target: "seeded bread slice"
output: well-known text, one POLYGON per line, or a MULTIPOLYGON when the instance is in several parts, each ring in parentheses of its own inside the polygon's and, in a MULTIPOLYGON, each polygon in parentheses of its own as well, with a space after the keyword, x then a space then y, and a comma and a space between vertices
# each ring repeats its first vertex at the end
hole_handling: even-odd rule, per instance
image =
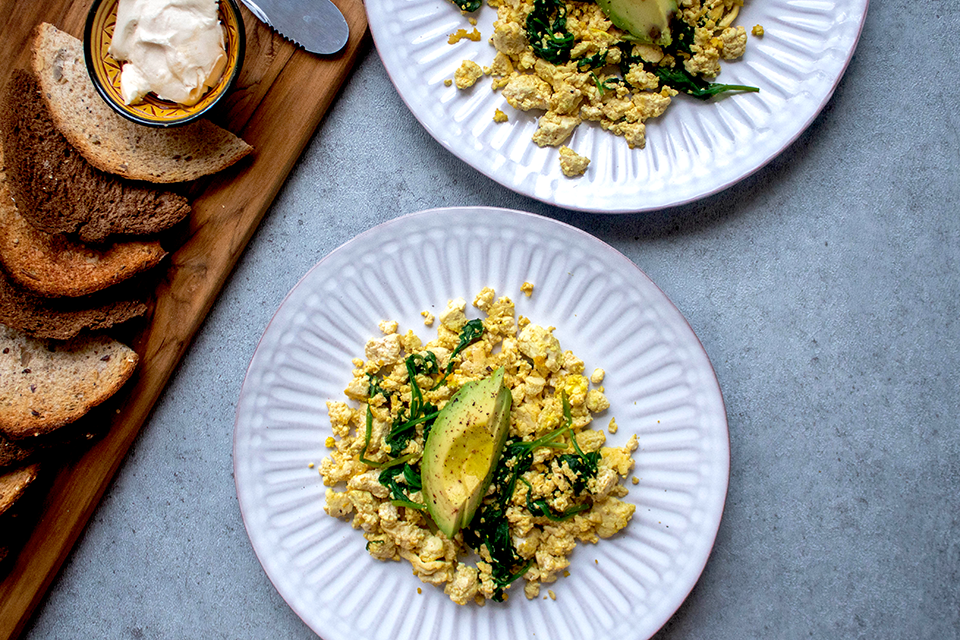
POLYGON ((0 327, 0 431, 13 440, 46 434, 73 422, 115 394, 132 375, 139 357, 132 349, 104 335, 86 334, 68 342, 56 343, 34 339, 8 327, 0 327))
POLYGON ((27 443, 31 441, 16 441, 6 438, 0 431, 0 469, 2 469, 20 464, 30 459, 37 451, 27 443))
POLYGON ((70 456, 109 430, 112 408, 100 406, 93 409, 81 418, 48 434, 16 440, 7 437, 0 430, 0 470, 23 466, 38 460, 46 463, 52 459, 55 465, 62 455, 70 456))
POLYGON ((253 148, 237 136, 206 120, 171 129, 154 129, 133 123, 113 111, 96 92, 86 69, 81 41, 49 24, 43 23, 34 30, 32 66, 56 126, 66 138, 88 161, 99 169, 131 179, 160 183, 171 183, 191 180, 223 170, 252 152, 253 148))
POLYGON ((34 226, 49 233, 77 233, 82 241, 90 243, 102 242, 114 234, 151 234, 170 228, 188 215, 190 207, 185 197, 169 191, 160 191, 148 183, 127 180, 95 169, 70 145, 54 124, 33 75, 17 68, 10 79, 0 112, 0 140, 4 148, 7 183, 21 214, 34 226))
POLYGON ((14 505, 36 478, 39 468, 38 464, 31 465, 10 471, 4 473, 0 472, 0 515, 3 515, 8 509, 14 505))
POLYGON ((105 329, 144 315, 148 308, 142 300, 122 298, 119 294, 129 294, 126 290, 117 291, 110 289, 103 293, 81 298, 45 298, 37 296, 12 283, 4 270, 0 268, 0 323, 15 328, 36 338, 67 340, 77 335, 85 329, 105 329))
MULTIPOLYGON (((61 234, 51 234, 38 230, 19 214, 7 187, 4 172, 0 168, 0 262, 14 282, 37 295, 52 297, 66 296, 71 297, 83 296, 99 291, 156 266, 166 254, 159 241, 141 241, 121 242, 103 246, 86 245, 61 234)), ((2 165, 2 148, 0 148, 0 165, 2 165)))

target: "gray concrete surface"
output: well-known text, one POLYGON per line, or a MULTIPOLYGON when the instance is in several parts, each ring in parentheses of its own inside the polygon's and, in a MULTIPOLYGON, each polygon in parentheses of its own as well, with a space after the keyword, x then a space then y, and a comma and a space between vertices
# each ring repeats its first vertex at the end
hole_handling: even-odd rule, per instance
POLYGON ((478 203, 527 210, 573 224, 615 246, 645 271, 684 312, 714 363, 727 403, 732 451, 729 495, 715 549, 698 585, 656 639, 834 638, 960 638, 960 236, 960 92, 958 88, 960 7, 937 0, 873 0, 857 53, 831 102, 802 137, 771 164, 731 189, 692 205, 640 216, 596 216, 560 210, 506 191, 452 156, 427 135, 400 101, 372 47, 363 52, 361 62, 250 245, 27 633, 25 638, 315 638, 277 594, 257 562, 241 522, 233 483, 231 451, 234 408, 246 365, 265 326, 288 289, 323 255, 380 221, 424 208, 478 203))

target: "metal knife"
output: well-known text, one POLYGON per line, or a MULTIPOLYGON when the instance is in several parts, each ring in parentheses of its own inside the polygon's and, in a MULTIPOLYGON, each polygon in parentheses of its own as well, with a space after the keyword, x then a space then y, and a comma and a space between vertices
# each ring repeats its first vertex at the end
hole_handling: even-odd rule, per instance
POLYGON ((343 14, 330 0, 241 0, 255 16, 286 38, 310 52, 321 54, 332 54, 341 50, 347 42, 349 35, 349 28, 343 14))

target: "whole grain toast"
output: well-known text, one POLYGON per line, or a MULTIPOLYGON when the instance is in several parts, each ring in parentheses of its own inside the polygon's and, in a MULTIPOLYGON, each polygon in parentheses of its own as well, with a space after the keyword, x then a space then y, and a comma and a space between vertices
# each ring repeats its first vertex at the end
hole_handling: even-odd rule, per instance
POLYGON ((252 152, 252 147, 233 134, 206 120, 171 129, 154 129, 133 123, 114 112, 96 92, 86 69, 81 41, 49 24, 43 22, 35 30, 32 46, 32 67, 40 83, 44 98, 57 127, 70 143, 96 168, 128 178, 158 183, 171 183, 191 180, 221 171, 252 152))
MULTIPOLYGON (((35 228, 20 215, 6 185, 4 170, 0 168, 0 262, 15 283, 37 295, 52 297, 64 296, 73 297, 88 295, 122 281, 157 265, 166 254, 159 241, 141 241, 119 242, 108 245, 86 245, 61 234, 50 234, 35 228)), ((0 167, 4 158, 0 146, 0 167)))
POLYGON ((0 469, 3 469, 14 466, 29 460, 34 456, 37 450, 31 446, 31 441, 24 441, 20 442, 8 439, 0 431, 0 469))
POLYGON ((139 357, 132 349, 104 335, 87 334, 66 342, 53 342, 34 339, 8 327, 0 327, 0 430, 9 438, 15 440, 46 434, 75 421, 116 393, 132 375, 139 357))
POLYGON ((0 515, 2 515, 12 507, 36 478, 39 470, 39 464, 34 464, 0 473, 0 515))
POLYGON ((0 268, 0 323, 24 332, 36 338, 64 340, 70 339, 86 329, 96 330, 109 328, 145 314, 148 306, 141 300, 124 297, 128 290, 116 291, 116 287, 101 293, 79 298, 46 298, 35 295, 14 284, 4 270, 0 268))
POLYGON ((94 168, 68 142, 55 125, 34 76, 18 68, 12 73, 0 110, 0 140, 4 148, 7 183, 21 214, 34 226, 49 233, 77 233, 83 242, 101 242, 115 234, 151 234, 170 228, 188 215, 190 207, 186 198, 173 192, 158 190, 148 183, 126 180, 94 168))
POLYGON ((115 407, 102 404, 92 409, 81 418, 50 433, 18 440, 9 439, 0 430, 0 470, 21 466, 37 461, 58 467, 65 456, 72 456, 79 451, 85 450, 91 442, 103 436, 110 428, 115 407))

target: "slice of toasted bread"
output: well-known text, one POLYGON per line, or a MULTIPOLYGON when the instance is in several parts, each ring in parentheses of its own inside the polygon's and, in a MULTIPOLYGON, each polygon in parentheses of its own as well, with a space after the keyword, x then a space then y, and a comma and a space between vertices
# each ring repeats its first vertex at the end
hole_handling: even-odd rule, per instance
POLYGON ((86 69, 81 41, 49 24, 43 23, 34 30, 32 65, 55 124, 70 143, 92 164, 101 170, 132 179, 160 183, 171 183, 191 180, 220 171, 232 165, 252 151, 252 147, 233 134, 206 120, 171 129, 154 129, 133 123, 114 112, 96 92, 86 69))
MULTIPOLYGON (((53 297, 63 296, 74 297, 87 295, 99 291, 156 266, 166 254, 159 241, 140 241, 122 242, 104 246, 85 245, 60 234, 49 234, 33 227, 19 214, 6 185, 4 171, 0 168, 0 262, 14 282, 38 295, 53 297)), ((0 147, 0 166, 4 157, 0 147)))
POLYGON ((0 472, 0 516, 9 510, 23 494, 32 482, 36 479, 39 468, 39 464, 33 464, 28 466, 5 472, 0 472))
POLYGON ((95 408, 79 419, 48 434, 16 440, 7 437, 0 430, 0 470, 23 466, 38 460, 46 464, 50 462, 57 465, 63 456, 71 456, 84 449, 86 445, 104 435, 109 429, 114 408, 102 405, 95 408))
POLYGON ((46 298, 37 296, 12 283, 4 270, 0 268, 0 323, 17 329, 37 338, 64 340, 70 339, 86 329, 105 329, 143 315, 147 312, 147 305, 140 300, 119 297, 130 292, 112 290, 80 298, 46 298))
POLYGON ((86 334, 68 342, 56 343, 34 339, 8 327, 0 327, 0 430, 8 437, 15 440, 49 433, 76 420, 115 394, 132 375, 139 357, 132 349, 104 335, 86 334))
POLYGON ((77 233, 83 242, 101 242, 115 234, 151 234, 170 228, 188 215, 191 207, 184 196, 168 191, 158 190, 148 183, 127 180, 95 169, 70 145, 54 124, 33 75, 20 69, 13 71, 0 111, 0 137, 4 149, 7 183, 21 214, 34 226, 49 233, 77 233))
POLYGON ((36 453, 36 449, 29 445, 30 440, 24 441, 17 441, 8 439, 4 436, 2 431, 0 431, 0 469, 5 469, 19 464, 30 459, 36 453))

